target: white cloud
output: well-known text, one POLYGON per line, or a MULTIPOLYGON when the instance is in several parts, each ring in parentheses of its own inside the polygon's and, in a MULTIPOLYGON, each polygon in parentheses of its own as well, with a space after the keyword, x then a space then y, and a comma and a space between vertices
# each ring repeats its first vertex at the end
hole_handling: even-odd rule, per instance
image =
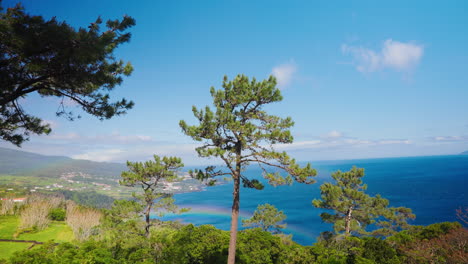
POLYGON ((350 54, 353 58, 357 70, 361 72, 373 72, 387 68, 399 71, 406 72, 411 70, 418 64, 422 57, 424 52, 424 46, 411 43, 406 43, 392 40, 391 38, 384 41, 381 51, 377 51, 359 46, 351 46, 344 44, 342 45, 341 49, 344 54, 350 54))
POLYGON ((89 160, 101 162, 106 162, 111 161, 118 160, 124 151, 120 149, 105 149, 103 150, 97 150, 71 156, 73 157, 71 158, 78 159, 89 160))
POLYGON ((310 140, 308 141, 302 141, 294 142, 290 144, 280 144, 274 145, 274 149, 279 150, 298 149, 303 149, 312 148, 316 146, 318 146, 323 142, 319 140, 310 140))
POLYGON ((271 74, 275 76, 277 80, 278 86, 281 90, 287 86, 291 83, 293 79, 293 75, 294 75, 297 69, 296 64, 292 62, 280 65, 273 68, 271 74))
POLYGON ((424 50, 423 46, 410 43, 403 43, 389 39, 385 41, 384 46, 382 50, 383 60, 383 64, 394 68, 398 70, 407 70, 413 67, 418 64, 423 54, 424 50))
POLYGON ((406 139, 402 140, 396 139, 391 139, 389 140, 381 140, 376 142, 376 144, 380 145, 384 145, 401 144, 409 144, 413 143, 411 141, 406 139))

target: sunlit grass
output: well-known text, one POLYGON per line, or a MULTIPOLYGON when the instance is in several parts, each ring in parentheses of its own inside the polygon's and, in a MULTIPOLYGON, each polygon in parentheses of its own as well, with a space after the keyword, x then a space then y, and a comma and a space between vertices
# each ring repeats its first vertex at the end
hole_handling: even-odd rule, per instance
POLYGON ((15 252, 24 250, 28 248, 33 244, 29 243, 8 242, 0 242, 0 250, 1 254, 0 255, 0 259, 6 259, 10 258, 13 254, 15 252))
POLYGON ((33 240, 41 242, 46 242, 50 240, 53 240, 58 243, 63 242, 68 242, 73 241, 74 237, 72 229, 64 222, 52 222, 47 228, 41 231, 32 233, 24 233, 19 235, 16 239, 23 240, 33 240))
POLYGON ((18 226, 19 226, 20 221, 19 217, 15 216, 0 216, 0 239, 13 239, 18 226))

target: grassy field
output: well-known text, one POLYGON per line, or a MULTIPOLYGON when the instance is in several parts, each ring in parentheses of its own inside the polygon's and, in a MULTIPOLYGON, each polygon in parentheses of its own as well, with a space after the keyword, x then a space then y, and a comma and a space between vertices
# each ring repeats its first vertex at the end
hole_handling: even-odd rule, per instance
POLYGON ((13 235, 15 234, 16 230, 19 225, 20 222, 19 217, 15 216, 0 216, 0 239, 13 239, 13 235))
POLYGON ((24 176, 20 175, 6 175, 2 174, 1 176, 0 174, 0 184, 4 184, 20 186, 42 186, 49 185, 54 183, 58 180, 57 179, 45 177, 24 176))
POLYGON ((0 259, 6 259, 10 258, 13 254, 15 252, 24 250, 30 247, 33 244, 26 243, 6 242, 0 242, 0 250, 1 254, 0 255, 0 259))
MULTIPOLYGON (((32 233, 28 233, 20 234, 18 237, 14 238, 14 234, 15 234, 20 222, 19 216, 0 216, 0 239, 30 240, 33 240, 41 242, 45 242, 52 240, 59 243, 72 241, 74 237, 73 233, 70 227, 64 222, 52 222, 49 227, 44 230, 38 232, 32 233)), ((22 250, 29 248, 32 244, 30 243, 5 242, 0 242, 0 258, 9 258, 14 252, 22 250)))
POLYGON ((58 243, 63 242, 69 242, 73 240, 74 236, 71 228, 64 222, 52 222, 49 227, 44 230, 34 233, 25 233, 20 235, 15 239, 22 240, 33 240, 41 242, 46 242, 50 240, 53 240, 58 243))

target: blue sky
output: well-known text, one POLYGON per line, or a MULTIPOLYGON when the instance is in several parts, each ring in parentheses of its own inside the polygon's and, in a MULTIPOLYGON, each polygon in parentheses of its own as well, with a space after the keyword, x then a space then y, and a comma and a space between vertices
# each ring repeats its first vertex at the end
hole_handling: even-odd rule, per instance
MULTIPOLYGON (((180 119, 195 124, 191 111, 192 105, 205 106, 211 103, 210 86, 219 87, 223 76, 233 77, 240 73, 262 80, 272 74, 277 76, 284 98, 282 102, 269 106, 268 110, 281 116, 291 116, 296 123, 292 131, 296 141, 291 145, 281 147, 299 160, 352 159, 382 157, 455 154, 468 149, 468 33, 468 1, 388 1, 384 4, 373 1, 100 1, 31 1, 22 2, 28 12, 66 21, 76 27, 86 27, 100 15, 104 20, 121 18, 125 13, 135 18, 137 23, 131 30, 132 40, 118 49, 117 56, 133 64, 135 72, 110 94, 117 99, 123 97, 134 100, 137 105, 126 115, 102 122, 90 116, 71 122, 55 116, 58 100, 31 95, 24 100, 25 108, 51 123, 54 131, 50 136, 32 136, 30 141, 23 144, 24 150, 53 155, 62 155, 99 161, 146 160, 154 154, 182 156, 186 164, 216 163, 220 161, 198 159, 194 150, 196 143, 181 133, 178 123, 180 119)), ((18 2, 7 0, 2 3, 7 7, 18 2)), ((0 146, 14 148, 11 144, 1 142, 0 146)))

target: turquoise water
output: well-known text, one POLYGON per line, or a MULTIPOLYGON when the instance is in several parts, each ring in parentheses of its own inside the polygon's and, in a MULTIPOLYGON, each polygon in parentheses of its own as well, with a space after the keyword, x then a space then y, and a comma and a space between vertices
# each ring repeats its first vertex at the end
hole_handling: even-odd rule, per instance
MULTIPOLYGON (((262 191, 251 189, 241 188, 241 218, 247 218, 251 216, 258 204, 269 203, 284 211, 287 216, 286 222, 288 226, 284 233, 292 234, 295 241, 304 245, 309 245, 314 242, 321 232, 331 230, 331 224, 322 223, 319 214, 323 211, 312 206, 311 201, 320 197, 319 186, 323 183, 331 180, 330 173, 339 169, 343 171, 348 170, 354 165, 365 169, 366 175, 363 179, 368 186, 367 193, 374 195, 378 193, 389 200, 391 206, 403 206, 411 208, 417 217, 411 224, 425 225, 437 222, 456 220, 455 210, 461 206, 468 206, 467 186, 468 182, 468 155, 463 156, 439 156, 377 159, 312 162, 313 167, 318 170, 317 183, 309 185, 295 183, 291 186, 282 186, 274 187, 267 185, 262 191)), ((179 220, 185 223, 192 223, 196 225, 211 224, 221 229, 230 230, 230 209, 232 201, 232 183, 227 184, 211 187, 201 192, 177 194, 175 198, 178 205, 193 208, 188 214, 165 216, 166 220, 179 220)), ((261 170, 255 165, 245 171, 245 175, 256 178, 261 176, 261 170)))

